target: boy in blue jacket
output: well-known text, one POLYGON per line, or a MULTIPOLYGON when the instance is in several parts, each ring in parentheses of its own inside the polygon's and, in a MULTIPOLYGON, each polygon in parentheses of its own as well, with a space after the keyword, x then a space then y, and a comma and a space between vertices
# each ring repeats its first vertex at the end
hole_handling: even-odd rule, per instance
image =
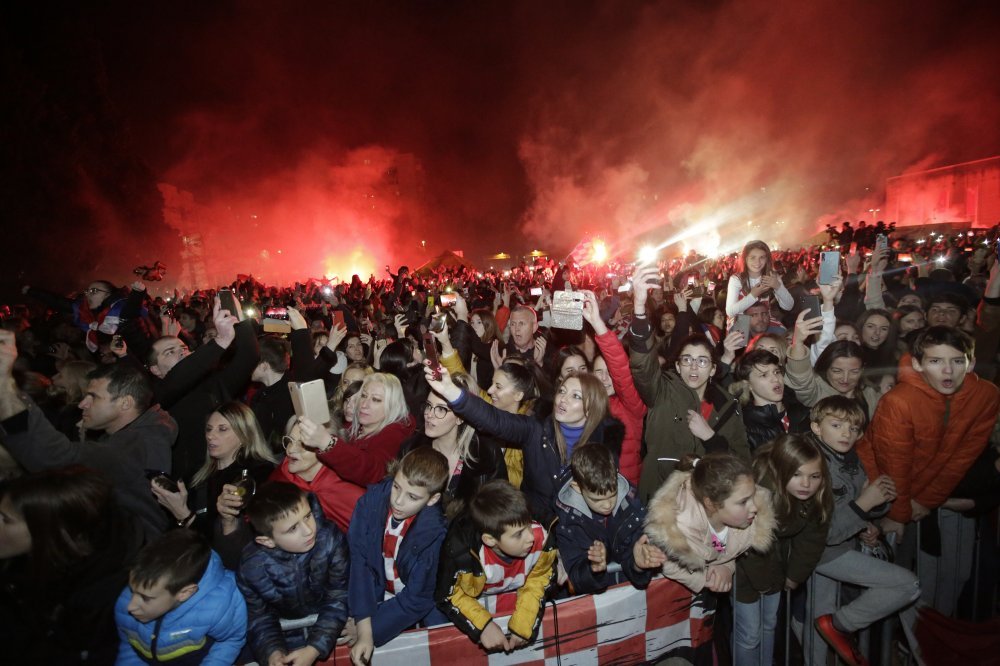
POLYGON ((589 443, 575 448, 570 459, 571 478, 564 483, 557 496, 555 506, 557 516, 556 537, 560 557, 568 574, 572 594, 600 593, 609 586, 627 580, 637 587, 645 587, 666 559, 664 553, 650 543, 644 533, 645 510, 638 498, 636 489, 618 472, 613 453, 601 444, 589 443), (608 574, 608 565, 611 561, 621 565, 621 574, 608 574))
POLYGON ((431 447, 418 447, 402 458, 388 478, 373 486, 360 498, 352 517, 348 534, 351 562, 349 602, 356 629, 356 638, 351 653, 353 663, 370 662, 375 646, 381 646, 421 621, 427 626, 446 623, 447 619, 435 608, 434 595, 439 556, 447 528, 440 506, 442 493, 449 479, 448 458, 431 447))
POLYGON ((235 662, 245 642, 247 623, 246 607, 231 572, 224 569, 220 558, 197 532, 182 529, 168 532, 148 544, 139 554, 130 572, 129 584, 121 593, 115 607, 115 616, 121 643, 116 664, 131 665, 168 662, 176 666, 191 664, 229 666, 235 662))
POLYGON ((286 665, 308 666, 329 656, 347 620, 348 549, 343 533, 325 518, 318 500, 292 484, 274 482, 261 485, 246 510, 246 516, 257 536, 243 551, 237 582, 246 600, 249 616, 249 642, 258 662, 270 666, 286 665), (300 618, 317 614, 316 622, 304 630, 282 632, 279 620, 300 618))

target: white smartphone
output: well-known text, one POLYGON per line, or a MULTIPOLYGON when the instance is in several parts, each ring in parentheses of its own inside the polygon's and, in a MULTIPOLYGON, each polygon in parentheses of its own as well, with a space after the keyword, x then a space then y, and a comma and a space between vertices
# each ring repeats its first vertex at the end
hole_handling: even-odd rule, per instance
POLYGON ((318 379, 308 382, 300 383, 288 382, 289 391, 292 401, 296 416, 307 418, 317 425, 322 425, 330 422, 331 418, 323 379, 318 379))

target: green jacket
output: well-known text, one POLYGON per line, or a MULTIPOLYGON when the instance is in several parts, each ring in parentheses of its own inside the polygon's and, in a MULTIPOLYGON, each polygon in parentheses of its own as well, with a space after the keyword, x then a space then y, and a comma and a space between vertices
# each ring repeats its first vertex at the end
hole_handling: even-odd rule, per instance
POLYGON ((651 332, 648 321, 636 319, 631 326, 630 367, 636 388, 649 410, 645 422, 645 450, 639 484, 640 497, 645 504, 671 473, 680 457, 691 453, 702 455, 711 452, 730 452, 749 460, 750 454, 739 402, 725 390, 712 382, 706 387, 705 399, 714 406, 707 423, 715 432, 715 436, 704 442, 691 433, 687 424, 687 410, 700 411, 700 402, 696 393, 673 371, 662 372, 653 347, 651 332))
MULTIPOLYGON (((750 551, 737 561, 735 588, 737 601, 744 603, 753 603, 762 595, 784 591, 786 578, 800 584, 805 582, 819 561, 825 549, 829 522, 820 522, 820 511, 814 497, 804 502, 793 498, 791 516, 779 516, 775 505, 776 528, 774 534, 775 540, 770 550, 764 553, 750 551)), ((773 495, 775 489, 773 479, 765 478, 758 481, 758 488, 765 488, 773 495)))

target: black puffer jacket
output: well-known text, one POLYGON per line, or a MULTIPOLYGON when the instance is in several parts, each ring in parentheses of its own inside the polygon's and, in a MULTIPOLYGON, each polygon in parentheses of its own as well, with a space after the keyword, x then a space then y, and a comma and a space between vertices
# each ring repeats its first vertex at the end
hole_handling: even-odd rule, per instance
POLYGON ((776 406, 772 404, 757 406, 750 404, 745 405, 742 410, 743 421, 746 431, 748 445, 752 454, 762 445, 783 434, 808 432, 810 428, 809 416, 811 411, 795 398, 792 390, 786 390, 784 400, 785 411, 779 412, 776 406), (789 423, 786 431, 783 421, 787 414, 789 423))

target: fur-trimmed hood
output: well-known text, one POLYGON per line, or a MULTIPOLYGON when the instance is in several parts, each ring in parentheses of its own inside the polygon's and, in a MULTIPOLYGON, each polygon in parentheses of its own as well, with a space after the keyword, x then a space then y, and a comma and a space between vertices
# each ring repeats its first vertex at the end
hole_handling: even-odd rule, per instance
POLYGON ((703 505, 695 499, 690 487, 691 472, 675 471, 657 491, 648 504, 645 531, 651 542, 665 552, 669 559, 689 571, 701 571, 712 565, 732 560, 750 548, 764 553, 772 546, 775 521, 769 490, 757 485, 755 500, 758 512, 753 522, 747 529, 730 529, 726 551, 722 553, 716 551, 712 546, 709 520, 703 505))

